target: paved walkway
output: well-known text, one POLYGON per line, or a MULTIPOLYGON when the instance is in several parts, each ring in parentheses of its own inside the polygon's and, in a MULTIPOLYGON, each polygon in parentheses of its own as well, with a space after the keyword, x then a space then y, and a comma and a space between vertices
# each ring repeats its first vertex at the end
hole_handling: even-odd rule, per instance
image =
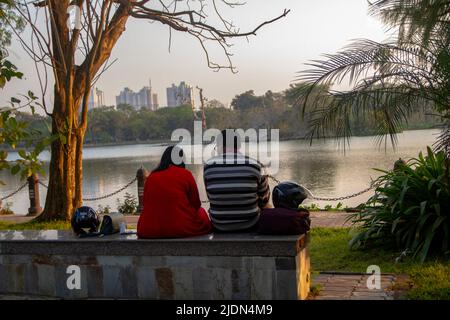
POLYGON ((326 227, 335 228, 350 227, 352 224, 346 221, 349 216, 349 213, 345 212, 338 211, 334 212, 319 211, 310 213, 312 227, 326 227))
MULTIPOLYGON (((344 212, 311 212, 311 219, 312 227, 347 227, 351 225, 345 222, 346 218, 348 217, 348 213, 344 212)), ((13 215, 10 216, 0 216, 0 222, 17 223, 24 223, 34 218, 32 217, 13 215)), ((126 216, 126 220, 129 227, 135 227, 140 216, 126 216)))
POLYGON ((367 285, 367 280, 370 275, 365 274, 339 273, 328 273, 324 272, 312 277, 312 286, 318 288, 318 295, 314 296, 310 296, 310 300, 393 300, 396 293, 393 289, 397 277, 392 274, 385 274, 381 275, 381 289, 369 289, 367 285))

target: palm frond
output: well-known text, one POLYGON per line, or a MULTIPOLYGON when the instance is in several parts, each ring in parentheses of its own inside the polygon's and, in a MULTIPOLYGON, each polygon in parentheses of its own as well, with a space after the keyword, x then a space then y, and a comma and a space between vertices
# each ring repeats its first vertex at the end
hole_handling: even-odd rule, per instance
POLYGON ((426 45, 430 39, 447 35, 447 39, 449 34, 450 4, 449 0, 377 0, 369 4, 369 13, 374 16, 379 18, 388 26, 392 28, 398 28, 400 41, 407 41, 416 36, 421 37, 422 44, 426 45))
POLYGON ((436 152, 443 151, 446 155, 449 160, 450 158, 450 120, 448 117, 447 119, 441 127, 441 133, 440 133, 436 142, 433 146, 436 152))
POLYGON ((307 106, 312 106, 312 110, 308 110, 310 118, 309 124, 311 129, 309 135, 310 139, 331 135, 337 138, 348 140, 351 135, 350 118, 358 119, 361 115, 370 116, 376 120, 379 137, 378 142, 386 141, 388 134, 393 147, 397 142, 396 135, 407 121, 413 107, 435 101, 442 92, 434 67, 436 62, 434 56, 425 50, 420 50, 421 46, 414 42, 407 45, 399 45, 395 43, 380 43, 369 40, 358 40, 336 54, 326 55, 327 60, 317 60, 308 65, 314 68, 301 72, 297 80, 306 83, 304 94, 303 105, 303 117, 307 106), (328 90, 310 100, 310 94, 315 87, 319 85, 330 87, 334 84, 343 82, 347 80, 352 89, 348 91, 342 91, 328 90))

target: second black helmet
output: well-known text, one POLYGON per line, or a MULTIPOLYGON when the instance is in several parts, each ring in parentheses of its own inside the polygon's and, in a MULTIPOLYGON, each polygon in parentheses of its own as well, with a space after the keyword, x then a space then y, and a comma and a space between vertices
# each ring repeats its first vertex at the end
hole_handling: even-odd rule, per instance
POLYGON ((296 210, 298 209, 300 204, 308 197, 306 190, 301 186, 293 182, 280 182, 273 190, 272 195, 272 199, 274 207, 279 208, 284 208, 296 210))

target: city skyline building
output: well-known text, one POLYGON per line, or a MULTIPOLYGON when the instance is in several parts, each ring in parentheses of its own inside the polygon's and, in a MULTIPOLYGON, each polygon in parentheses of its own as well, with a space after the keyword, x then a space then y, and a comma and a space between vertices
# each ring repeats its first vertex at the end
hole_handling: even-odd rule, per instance
POLYGON ((152 110, 155 111, 159 108, 159 106, 158 95, 155 93, 153 93, 152 98, 152 110))
POLYGON ((91 110, 95 108, 101 107, 105 105, 105 97, 104 92, 96 87, 97 88, 92 88, 91 91, 88 102, 88 110, 91 110))
POLYGON ((177 107, 183 105, 190 105, 195 108, 194 99, 193 87, 189 85, 183 80, 178 86, 174 84, 170 87, 166 89, 167 99, 167 107, 177 107))
POLYGON ((156 110, 158 102, 158 98, 156 93, 152 93, 151 81, 149 82, 150 86, 144 86, 139 92, 135 92, 128 87, 125 87, 119 94, 116 98, 116 106, 123 104, 127 104, 131 106, 136 110, 140 110, 141 108, 145 108, 151 110, 156 110))

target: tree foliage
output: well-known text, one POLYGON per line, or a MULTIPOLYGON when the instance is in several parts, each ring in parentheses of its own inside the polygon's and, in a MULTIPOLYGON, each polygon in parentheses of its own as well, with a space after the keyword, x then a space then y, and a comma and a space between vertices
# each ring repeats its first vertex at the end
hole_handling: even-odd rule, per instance
MULTIPOLYGON (((88 112, 88 124, 85 143, 96 145, 101 144, 130 143, 169 140, 173 131, 183 127, 193 133, 193 121, 201 118, 195 116, 190 105, 173 108, 161 108, 156 111, 152 111, 145 108, 137 110, 128 105, 120 105, 116 108, 110 107, 94 108, 88 112)), ((209 128, 215 128, 220 129, 233 128, 280 129, 280 139, 291 139, 304 138, 308 132, 307 121, 299 120, 301 111, 298 107, 292 105, 296 98, 302 95, 303 89, 298 89, 302 85, 298 84, 282 92, 273 92, 269 91, 262 95, 256 97, 261 103, 255 105, 251 108, 242 110, 219 107, 205 107, 205 114, 209 128)), ((401 129, 426 129, 437 125, 436 117, 424 115, 422 107, 413 110, 408 126, 401 129)), ((51 123, 51 119, 22 113, 17 115, 17 120, 29 123, 30 128, 43 132, 51 123)), ((377 124, 368 116, 365 121, 351 120, 351 126, 355 135, 370 135, 376 133, 377 124)), ((425 113, 432 112, 432 108, 428 106, 425 113)))
POLYGON ((309 64, 312 68, 300 73, 299 80, 304 81, 311 86, 305 95, 305 100, 314 100, 314 105, 310 119, 310 138, 331 134, 338 138, 348 139, 353 133, 350 124, 351 118, 363 119, 368 116, 374 119, 378 124, 377 130, 381 141, 389 136, 392 144, 396 145, 396 134, 403 123, 407 123, 414 107, 433 105, 435 115, 439 115, 444 125, 443 134, 438 142, 438 149, 449 150, 450 75, 450 2, 438 0, 380 0, 369 5, 371 14, 378 16, 389 26, 399 28, 398 38, 394 41, 382 43, 364 39, 355 41, 337 53, 325 55, 325 59, 313 61, 309 64), (311 97, 312 88, 319 85, 329 86, 329 90, 318 96, 311 97), (349 83, 351 90, 335 90, 333 84, 349 83))
POLYGON ((420 153, 418 158, 409 160, 408 163, 398 163, 393 171, 382 171, 383 175, 378 180, 379 185, 376 189, 375 195, 370 198, 362 212, 354 214, 352 218, 354 223, 360 228, 360 232, 351 240, 351 245, 369 245, 379 241, 386 246, 394 245, 401 250, 407 250, 414 256, 423 261, 432 253, 445 254, 450 249, 450 192, 449 187, 450 175, 446 167, 446 157, 443 151, 435 153, 429 147, 426 155, 420 153))
MULTIPOLYGON (((8 106, 0 107, 0 145, 18 151, 18 159, 13 161, 8 161, 8 151, 5 149, 0 150, 0 170, 9 170, 12 175, 19 174, 23 179, 35 173, 43 173, 42 167, 42 163, 39 159, 39 155, 50 142, 51 138, 41 131, 31 128, 28 122, 17 118, 19 110, 30 109, 33 115, 37 106, 39 106, 38 99, 30 90, 26 95, 22 95, 19 97, 12 97, 8 106)), ((15 78, 22 79, 23 75, 12 62, 7 59, 8 55, 7 47, 11 44, 11 28, 14 28, 16 33, 24 29, 24 20, 13 10, 14 6, 14 2, 9 0, 0 0, 0 90, 2 90, 8 82, 15 78)), ((4 184, 1 180, 0 184, 4 184)))

